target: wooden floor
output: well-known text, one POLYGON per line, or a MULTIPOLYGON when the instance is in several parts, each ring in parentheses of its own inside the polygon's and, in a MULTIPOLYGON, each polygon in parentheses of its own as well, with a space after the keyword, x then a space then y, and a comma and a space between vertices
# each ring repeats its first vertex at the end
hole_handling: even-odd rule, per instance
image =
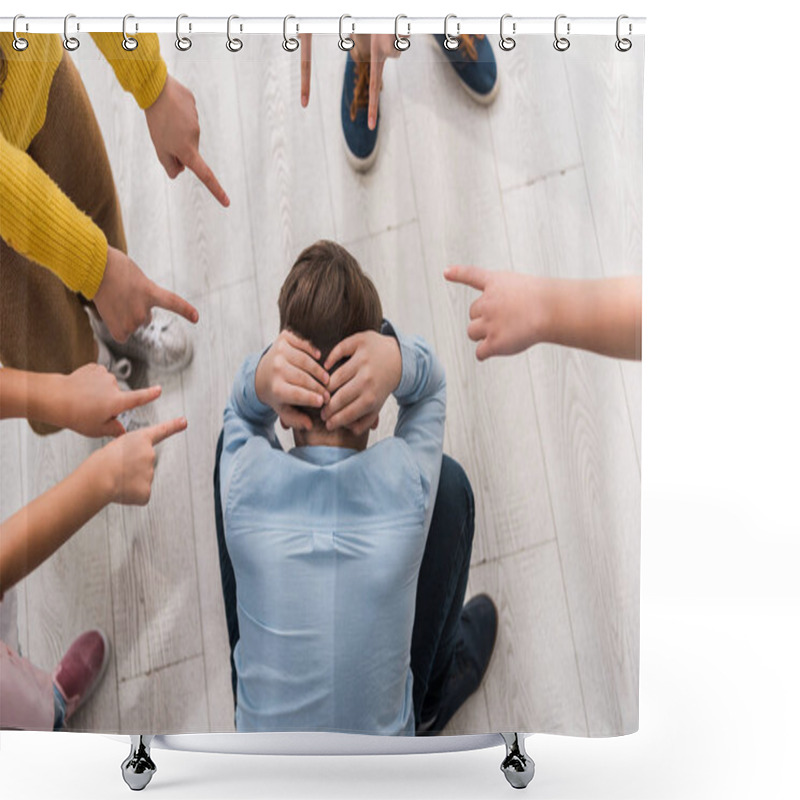
MULTIPOLYGON (((456 262, 562 277, 601 277, 641 271, 642 47, 621 55, 608 37, 578 37, 567 54, 556 54, 548 37, 522 37, 513 53, 499 53, 500 92, 489 109, 473 104, 433 45, 423 37, 384 73, 379 159, 368 176, 355 175, 345 160, 339 118, 343 57, 332 38, 315 37, 310 108, 299 107, 299 56, 283 52, 278 37, 246 37, 243 51, 231 56, 220 38, 197 37, 190 52, 179 55, 170 36, 161 41, 171 73, 195 92, 202 130, 201 150, 232 199, 224 211, 188 173, 170 183, 154 156, 143 115, 86 38, 76 57, 107 144, 125 219, 130 254, 153 279, 188 297, 199 309, 194 361, 182 375, 164 380, 158 417, 188 416, 188 431, 162 445, 152 499, 147 509, 109 507, 18 588, 20 641, 24 654, 49 669, 77 633, 101 625, 113 639, 114 655, 106 681, 71 726, 76 730, 183 732, 233 729, 226 635, 214 535, 212 484, 213 449, 231 382, 242 358, 276 336, 278 288, 299 250, 320 237, 334 238, 349 247, 378 285, 386 315, 404 331, 422 334, 433 343, 449 374, 446 450, 463 464, 473 484, 477 503, 476 534, 468 595, 487 590, 498 604, 501 622, 496 650, 483 686, 454 719, 449 731, 525 730, 601 736, 634 731, 638 724, 641 366, 542 345, 519 357, 477 364, 465 332, 474 291, 444 283, 443 267, 456 262)), ((97 445, 69 432, 38 439, 20 422, 0 424, 3 518, 72 470, 97 445)), ((390 433, 395 416, 390 408, 378 433, 390 433)))

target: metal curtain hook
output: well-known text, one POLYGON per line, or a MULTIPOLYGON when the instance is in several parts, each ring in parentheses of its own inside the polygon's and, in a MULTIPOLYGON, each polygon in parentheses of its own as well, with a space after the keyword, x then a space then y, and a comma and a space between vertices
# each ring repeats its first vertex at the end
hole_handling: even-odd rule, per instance
MULTIPOLYGON (((181 34, 180 27, 181 20, 188 18, 188 14, 179 14, 176 19, 176 38, 175 45, 178 50, 184 52, 190 49, 192 45, 192 41, 188 36, 184 36, 181 34)), ((189 30, 191 33, 191 23, 189 23, 189 30)))
POLYGON ((71 51, 77 50, 80 45, 80 41, 75 37, 69 35, 68 26, 69 19, 75 19, 77 15, 69 13, 64 17, 64 28, 63 45, 66 50, 71 51))
MULTIPOLYGON (((289 20, 296 20, 296 17, 292 15, 288 15, 284 18, 283 31, 284 40, 282 44, 283 49, 288 52, 293 52, 297 50, 300 44, 297 38, 288 36, 288 24, 289 20)), ((295 21, 295 32, 299 34, 299 26, 295 21)))
POLYGON ((453 14, 449 14, 445 16, 444 29, 444 37, 443 44, 446 49, 452 51, 458 49, 460 42, 458 36, 460 36, 460 23, 457 19, 457 15, 453 14), (454 38, 448 31, 448 24, 451 19, 456 19, 456 35, 454 38))
MULTIPOLYGON (((354 48, 355 42, 350 36, 345 36, 343 29, 345 19, 353 19, 349 14, 343 14, 339 20, 339 39, 338 46, 343 51, 348 51, 354 48)), ((351 34, 354 30, 354 25, 351 25, 351 34)))
MULTIPOLYGON (((632 41, 628 38, 622 38, 620 34, 621 28, 621 20, 630 18, 626 15, 621 15, 617 17, 616 24, 616 37, 615 48, 621 52, 626 52, 630 50, 632 46, 632 41)), ((631 23, 628 23, 628 34, 632 34, 632 27, 631 23)))
MULTIPOLYGON (((571 42, 565 37, 559 35, 559 21, 562 19, 567 19, 567 15, 560 14, 555 17, 554 24, 554 35, 555 39, 553 44, 554 48, 560 52, 563 52, 569 49, 571 42)), ((570 23, 567 21, 566 32, 568 36, 570 32, 570 23)))
MULTIPOLYGON (((515 39, 511 36, 506 36, 504 32, 505 19, 512 19, 512 14, 503 14, 500 20, 500 37, 499 46, 502 50, 507 51, 513 50, 516 45, 515 39)), ((516 23, 512 21, 512 34, 516 34, 516 23)))
MULTIPOLYGON (((24 15, 19 14, 14 16, 12 25, 13 41, 12 45, 14 49, 21 52, 27 49, 29 43, 28 40, 17 35, 17 24, 19 19, 25 19, 24 15)), ((26 32, 27 30, 27 22, 26 24, 26 32)))
MULTIPOLYGON (((123 39, 122 40, 122 47, 127 51, 134 51, 138 46, 138 40, 134 37, 128 36, 127 31, 127 20, 136 18, 132 14, 128 14, 123 17, 122 28, 123 39)), ((134 28, 138 30, 138 25, 134 28)))
POLYGON ((242 40, 231 36, 231 25, 232 21, 240 18, 236 15, 231 15, 228 17, 226 31, 227 35, 226 48, 233 53, 240 51, 243 46, 242 40))
POLYGON ((407 28, 407 34, 401 38, 399 31, 399 23, 401 19, 409 19, 406 15, 402 14, 395 17, 395 38, 394 47, 399 51, 405 51, 411 46, 410 37, 411 33, 410 22, 406 22, 407 28))

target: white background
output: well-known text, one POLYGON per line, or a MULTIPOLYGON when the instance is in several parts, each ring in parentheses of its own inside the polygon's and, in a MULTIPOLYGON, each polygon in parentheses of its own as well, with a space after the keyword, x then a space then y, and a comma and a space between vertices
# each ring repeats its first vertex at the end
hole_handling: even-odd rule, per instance
MULTIPOLYGON (((527 740, 538 769, 527 795, 542 798, 794 798, 800 795, 794 762, 798 752, 800 593, 800 517, 797 506, 800 393, 797 387, 800 268, 796 231, 800 224, 796 45, 800 29, 800 8, 777 2, 696 4, 681 0, 623 5, 571 0, 569 7, 551 3, 413 2, 394 4, 348 0, 345 6, 296 0, 284 5, 237 0, 236 7, 198 0, 193 5, 141 0, 135 5, 89 0, 67 7, 62 0, 2 10, 32 16, 78 14, 199 15, 442 15, 615 16, 620 13, 648 16, 645 90, 643 523, 640 733, 617 740, 582 740, 540 735, 527 740)), ((403 757, 293 758, 203 755, 154 751, 158 772, 146 792, 161 798, 509 797, 511 791, 499 771, 502 749, 468 753, 403 757)), ((103 798, 129 795, 118 770, 128 746, 97 735, 0 733, 0 788, 3 797, 103 798)))

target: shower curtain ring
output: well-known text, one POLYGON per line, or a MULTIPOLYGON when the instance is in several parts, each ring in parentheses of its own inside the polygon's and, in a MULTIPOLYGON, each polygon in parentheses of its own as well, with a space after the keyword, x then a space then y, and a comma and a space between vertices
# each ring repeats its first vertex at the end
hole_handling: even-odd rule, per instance
MULTIPOLYGON (((138 40, 134 37, 127 35, 127 21, 130 19, 135 19, 134 15, 128 14, 123 17, 122 28, 123 39, 122 40, 122 47, 127 51, 134 51, 138 46, 138 40)), ((138 25, 135 25, 135 30, 138 30, 138 25)))
MULTIPOLYGON (((175 45, 178 50, 184 52, 190 49, 192 45, 192 40, 187 36, 183 36, 180 31, 180 24, 182 19, 188 18, 188 14, 179 14, 176 19, 176 38, 175 45)), ((189 32, 191 32, 191 23, 189 23, 189 32)))
MULTIPOLYGON (((350 20, 353 18, 348 14, 343 14, 339 20, 339 39, 338 46, 343 51, 347 51, 352 50, 355 45, 354 40, 349 36, 345 36, 343 31, 344 21, 348 19, 350 20)), ((351 33, 354 32, 355 26, 351 23, 351 33)))
MULTIPOLYGON (((288 15, 284 18, 283 33, 284 40, 282 44, 283 49, 288 52, 293 52, 297 50, 299 46, 299 41, 297 38, 288 36, 288 24, 289 20, 296 20, 296 17, 292 15, 288 15)), ((299 24, 295 21, 295 32, 299 34, 299 24)))
MULTIPOLYGON (((227 26, 226 30, 227 34, 226 48, 233 53, 240 51, 243 46, 242 40, 231 36, 231 25, 232 21, 240 18, 236 15, 229 15, 227 22, 227 26)), ((240 30, 241 32, 241 25, 240 30)))
MULTIPOLYGON (((503 50, 507 52, 514 49, 516 42, 513 36, 506 36, 504 32, 505 19, 512 19, 512 14, 503 14, 500 20, 500 36, 499 47, 503 50)), ((516 23, 512 21, 512 34, 516 34, 516 23)))
MULTIPOLYGON (((559 21, 568 17, 564 14, 560 14, 555 17, 554 26, 554 35, 555 39, 553 44, 554 48, 560 52, 563 52, 569 49, 571 43, 569 39, 564 36, 559 36, 559 21)), ((566 30, 566 34, 570 35, 570 23, 567 21, 566 30)))
POLYGON ((69 35, 68 28, 69 19, 75 19, 77 15, 69 13, 64 17, 64 28, 63 45, 65 49, 71 52, 77 50, 80 45, 80 41, 75 37, 69 35))
POLYGON ((456 50, 459 46, 460 42, 458 37, 460 36, 460 23, 455 14, 449 14, 445 16, 444 27, 444 37, 443 44, 446 49, 452 51, 456 50), (448 30, 448 24, 451 19, 456 19, 456 36, 451 35, 448 30))
MULTIPOLYGON (((628 38, 622 38, 620 34, 621 28, 621 20, 630 18, 626 15, 621 15, 617 17, 616 24, 616 37, 615 48, 620 52, 626 52, 630 50, 632 46, 632 41, 628 38)), ((632 27, 631 23, 628 23, 628 34, 632 34, 632 27)))
MULTIPOLYGON (((29 43, 27 39, 18 36, 17 31, 17 24, 19 19, 25 19, 24 15, 19 14, 14 16, 12 25, 13 41, 12 47, 19 52, 26 50, 29 43)), ((27 22, 26 24, 26 31, 27 29, 27 22)))
POLYGON ((395 18, 395 38, 394 47, 399 51, 405 51, 411 46, 410 37, 411 33, 410 22, 406 22, 407 28, 407 33, 405 36, 401 37, 399 33, 399 23, 401 19, 408 19, 407 15, 401 14, 395 18))

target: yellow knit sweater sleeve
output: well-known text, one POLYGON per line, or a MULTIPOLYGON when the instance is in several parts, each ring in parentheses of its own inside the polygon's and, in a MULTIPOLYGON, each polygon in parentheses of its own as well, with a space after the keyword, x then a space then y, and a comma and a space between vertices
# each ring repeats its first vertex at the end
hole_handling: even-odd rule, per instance
POLYGON ((120 85, 127 91, 131 92, 142 109, 148 108, 159 96, 164 86, 167 75, 166 65, 161 55, 159 42, 157 34, 138 34, 136 38, 139 44, 135 50, 127 51, 121 46, 122 38, 121 33, 95 33, 91 34, 93 40, 113 69, 120 85))
POLYGON ((27 153, 11 145, 0 132, 0 237, 14 250, 52 271, 72 290, 92 299, 101 283, 107 259, 107 242, 103 233, 91 218, 78 209, 56 184, 33 160, 27 153))

